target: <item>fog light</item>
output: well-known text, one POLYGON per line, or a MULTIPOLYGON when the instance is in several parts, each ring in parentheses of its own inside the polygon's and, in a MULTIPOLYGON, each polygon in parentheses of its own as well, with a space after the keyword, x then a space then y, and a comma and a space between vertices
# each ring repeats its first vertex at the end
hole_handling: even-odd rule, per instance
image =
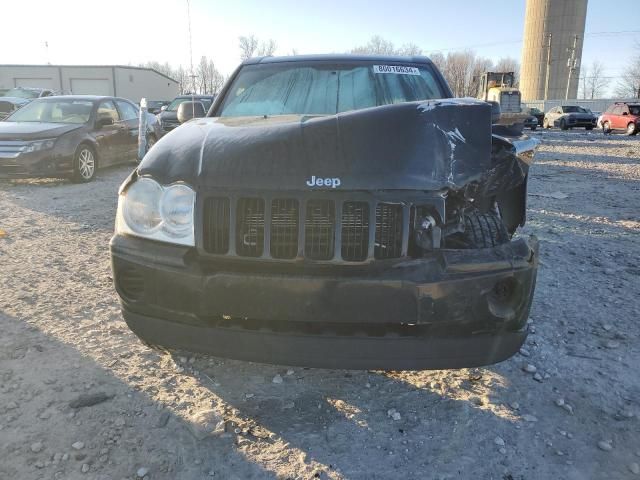
POLYGON ((520 282, 512 277, 497 280, 492 289, 487 295, 487 302, 489 310, 494 316, 504 320, 509 320, 514 319, 523 302, 522 289, 520 282))

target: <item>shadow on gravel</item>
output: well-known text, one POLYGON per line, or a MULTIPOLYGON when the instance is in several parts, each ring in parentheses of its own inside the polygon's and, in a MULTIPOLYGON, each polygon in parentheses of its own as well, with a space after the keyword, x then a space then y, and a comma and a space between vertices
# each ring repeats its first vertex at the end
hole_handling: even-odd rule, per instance
MULTIPOLYGON (((8 315, 0 310, 0 465, 0 478, 25 480, 46 478, 70 480, 87 478, 82 465, 88 465, 90 478, 98 480, 135 478, 139 468, 148 468, 152 479, 207 479, 210 472, 218 472, 218 479, 275 478, 258 465, 249 461, 233 447, 233 439, 216 438, 199 441, 188 431, 186 420, 171 407, 167 408, 135 385, 137 379, 129 375, 126 381, 116 375, 121 365, 133 362, 150 374, 149 365, 157 365, 162 355, 144 348, 137 355, 125 344, 111 352, 112 358, 96 359, 81 353, 71 344, 63 343, 23 320, 8 315), (71 445, 81 441, 85 446, 76 449, 71 445), (220 475, 220 466, 231 472, 220 475)), ((101 335, 96 332, 95 342, 102 341, 101 335)))

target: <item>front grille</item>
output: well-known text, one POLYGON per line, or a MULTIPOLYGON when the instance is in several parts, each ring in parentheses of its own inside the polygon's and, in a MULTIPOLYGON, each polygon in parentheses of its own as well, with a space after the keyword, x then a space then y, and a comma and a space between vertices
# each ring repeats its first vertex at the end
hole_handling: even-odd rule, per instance
POLYGON ((270 251, 272 258, 283 259, 292 259, 296 257, 298 252, 299 218, 299 212, 298 201, 294 199, 273 199, 271 206, 271 222, 270 251))
POLYGON ((236 250, 239 255, 253 257, 258 257, 262 256, 264 247, 265 213, 265 203, 263 199, 259 198, 240 198, 238 202, 236 214, 236 250))
POLYGON ((365 260, 368 254, 369 236, 369 205, 365 202, 344 202, 342 211, 341 255, 344 260, 355 261, 360 261, 365 260))
POLYGON ((208 252, 215 254, 226 254, 229 249, 229 221, 230 217, 229 198, 210 198, 206 200, 205 205, 204 230, 207 234, 204 247, 208 252))
POLYGON ((406 254, 409 216, 409 207, 401 203, 383 203, 373 200, 361 201, 315 198, 262 198, 258 196, 237 198, 225 197, 211 197, 204 200, 202 246, 208 254, 244 257, 258 257, 282 260, 293 260, 303 258, 316 261, 330 261, 361 262, 368 260, 399 258, 406 254))
POLYGON ((333 258, 334 252, 335 228, 335 206, 333 201, 327 200, 309 200, 307 203, 305 223, 305 256, 315 260, 328 260, 333 258))
POLYGON ((22 141, 0 141, 0 158, 16 158, 25 151, 27 147, 27 143, 22 141))
POLYGON ((399 257, 402 249, 402 230, 403 226, 402 215, 402 206, 398 204, 379 204, 376 208, 375 256, 376 259, 383 259, 399 257))

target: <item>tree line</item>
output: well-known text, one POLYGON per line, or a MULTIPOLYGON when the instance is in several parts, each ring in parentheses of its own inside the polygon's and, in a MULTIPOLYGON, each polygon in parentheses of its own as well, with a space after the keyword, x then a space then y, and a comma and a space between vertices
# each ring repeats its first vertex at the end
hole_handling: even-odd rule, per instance
MULTIPOLYGON (((430 54, 430 58, 443 74, 456 97, 475 97, 477 93, 479 76, 486 71, 515 72, 517 87, 519 81, 520 63, 512 57, 504 57, 495 62, 488 58, 477 55, 471 50, 444 52, 437 51, 430 54)), ((181 66, 174 68, 168 62, 162 63, 155 61, 145 63, 140 66, 154 69, 178 81, 180 93, 218 94, 227 79, 216 67, 212 59, 202 55, 199 63, 193 67, 193 74, 189 73, 192 69, 181 66)), ((604 75, 605 67, 601 62, 595 61, 589 66, 583 67, 579 80, 579 98, 600 98, 606 93, 611 78, 604 75)), ((365 44, 351 49, 348 53, 411 56, 424 55, 424 50, 413 42, 398 46, 376 34, 365 44)), ((624 97, 640 98, 640 43, 637 43, 635 55, 619 79, 614 91, 615 96, 624 97)), ((262 40, 253 35, 238 36, 238 46, 240 61, 253 57, 274 55, 278 47, 274 39, 262 40)), ((294 55, 299 54, 294 48, 287 54, 294 55)))

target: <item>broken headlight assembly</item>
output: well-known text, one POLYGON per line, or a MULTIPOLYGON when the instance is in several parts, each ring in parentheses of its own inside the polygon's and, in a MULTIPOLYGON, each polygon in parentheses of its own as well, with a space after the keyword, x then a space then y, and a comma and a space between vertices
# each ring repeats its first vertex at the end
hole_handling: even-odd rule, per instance
POLYGON ((164 186, 147 177, 142 177, 130 185, 120 193, 116 221, 116 232, 120 234, 127 234, 159 241, 183 245, 194 246, 194 215, 195 193, 193 189, 187 185, 181 183, 164 186))

